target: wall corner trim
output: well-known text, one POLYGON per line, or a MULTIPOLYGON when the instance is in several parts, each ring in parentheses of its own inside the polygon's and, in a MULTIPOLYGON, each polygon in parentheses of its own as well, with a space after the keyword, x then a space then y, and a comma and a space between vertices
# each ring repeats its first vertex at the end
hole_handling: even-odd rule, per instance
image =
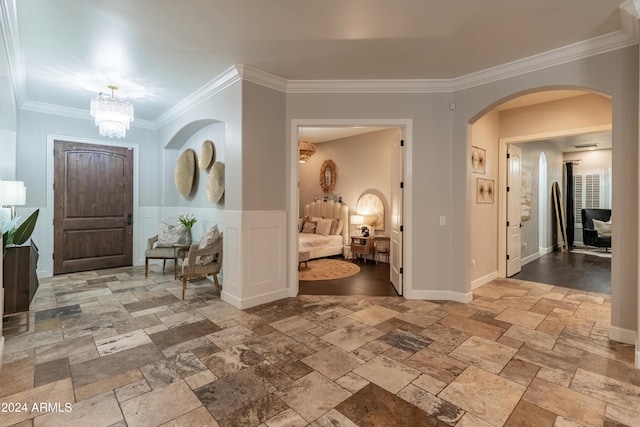
POLYGON ((630 330, 621 328, 614 326, 610 326, 609 331, 609 338, 615 341, 633 345, 636 345, 637 337, 637 332, 630 330))

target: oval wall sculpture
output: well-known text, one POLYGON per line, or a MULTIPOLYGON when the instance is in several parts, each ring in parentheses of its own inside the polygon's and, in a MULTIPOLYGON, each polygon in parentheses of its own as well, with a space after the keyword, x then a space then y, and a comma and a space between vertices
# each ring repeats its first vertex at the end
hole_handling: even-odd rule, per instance
POLYGON ((211 168, 208 179, 207 188, 207 192, 208 198, 211 203, 218 203, 222 197, 225 191, 225 167, 224 163, 219 162, 215 162, 211 168))
POLYGON ((186 149, 180 156, 177 161, 174 176, 175 185, 179 192, 185 197, 189 196, 192 190, 195 178, 196 152, 192 149, 186 149))
POLYGON ((198 158, 198 164, 200 170, 205 170, 209 168, 213 162, 215 155, 215 148, 213 142, 209 140, 205 140, 201 147, 200 154, 198 158))

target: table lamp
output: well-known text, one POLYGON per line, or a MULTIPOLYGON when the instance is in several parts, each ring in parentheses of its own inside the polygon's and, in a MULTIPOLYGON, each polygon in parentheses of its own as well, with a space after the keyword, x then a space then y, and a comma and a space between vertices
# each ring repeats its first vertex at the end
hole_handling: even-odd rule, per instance
POLYGON ((16 215, 15 207, 25 205, 26 203, 26 188, 23 181, 0 181, 0 206, 11 208, 11 219, 14 219, 16 215))
POLYGON ((360 231, 358 227, 364 223, 364 217, 361 215, 351 215, 351 224, 354 225, 354 229, 355 235, 359 236, 360 235, 360 231))

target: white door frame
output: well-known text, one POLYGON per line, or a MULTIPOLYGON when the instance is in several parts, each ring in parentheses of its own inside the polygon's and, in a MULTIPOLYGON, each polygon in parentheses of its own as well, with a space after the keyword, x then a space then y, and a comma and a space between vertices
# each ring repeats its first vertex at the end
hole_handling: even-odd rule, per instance
POLYGON ((404 198, 403 223, 405 230, 410 230, 403 235, 403 296, 409 299, 413 298, 412 275, 412 254, 410 249, 412 245, 412 171, 410 159, 412 158, 412 119, 290 119, 290 142, 287 154, 289 158, 288 191, 289 204, 288 211, 289 215, 288 222, 288 259, 289 297, 296 297, 299 291, 298 274, 298 245, 297 226, 299 206, 299 197, 298 184, 299 180, 298 157, 298 127, 304 126, 347 127, 363 126, 382 127, 400 127, 405 142, 404 175, 404 198))

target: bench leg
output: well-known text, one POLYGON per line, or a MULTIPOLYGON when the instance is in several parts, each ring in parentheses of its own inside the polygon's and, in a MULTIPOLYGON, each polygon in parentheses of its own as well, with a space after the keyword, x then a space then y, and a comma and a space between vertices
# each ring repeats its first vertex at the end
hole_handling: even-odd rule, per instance
POLYGON ((145 277, 149 276, 148 275, 148 269, 149 259, 147 258, 145 258, 145 277))

